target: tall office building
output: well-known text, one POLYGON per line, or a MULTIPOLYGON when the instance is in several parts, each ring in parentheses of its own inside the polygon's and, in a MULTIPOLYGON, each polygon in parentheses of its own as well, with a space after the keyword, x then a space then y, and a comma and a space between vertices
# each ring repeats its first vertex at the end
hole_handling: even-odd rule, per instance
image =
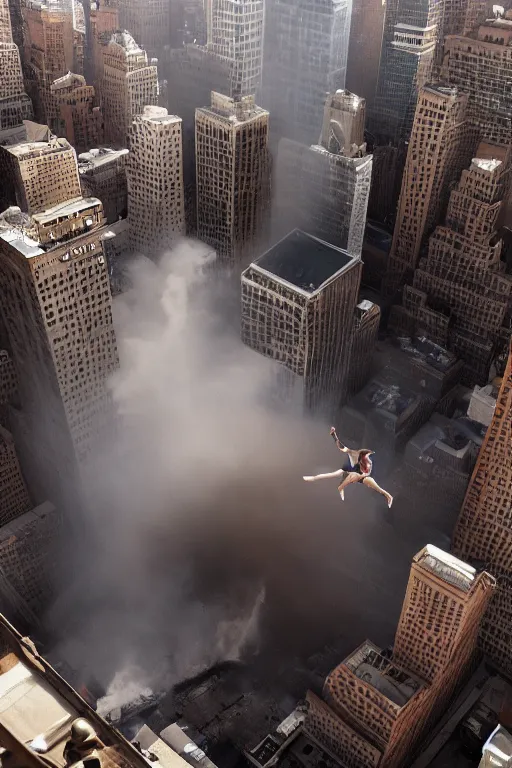
POLYGON ((7 0, 0 0, 0 144, 12 143, 23 137, 23 119, 32 119, 32 105, 25 91, 23 80, 20 56, 18 48, 13 41, 9 6, 7 0))
POLYGON ((295 230, 250 265, 242 274, 242 300, 241 329, 242 341, 257 352, 280 363, 287 372, 283 378, 291 388, 297 388, 305 407, 314 410, 324 409, 332 415, 347 394, 353 337, 354 311, 357 303, 362 267, 361 259, 299 230, 295 230))
POLYGON ((55 122, 57 126, 56 131, 58 135, 65 136, 78 153, 97 145, 103 143, 103 119, 100 107, 95 106, 95 90, 93 86, 87 85, 83 76, 70 73, 54 81, 50 88, 58 112, 58 116, 55 122))
POLYGON ((116 147, 126 147, 127 137, 134 117, 142 114, 146 105, 158 105, 158 76, 156 63, 148 63, 147 54, 139 46, 128 32, 115 32, 103 46, 103 71, 101 81, 101 96, 104 119, 105 139, 116 147))
POLYGON ((23 211, 30 214, 36 213, 73 199, 81 198, 81 191, 75 151, 66 139, 57 138, 46 130, 46 135, 39 141, 21 143, 0 149, 0 167, 10 181, 10 201, 23 211))
POLYGON ((141 47, 147 52, 150 57, 161 57, 170 42, 170 3, 165 0, 119 0, 118 7, 120 28, 129 32, 141 47))
POLYGON ((55 597, 55 573, 59 550, 62 518, 55 506, 48 501, 34 508, 31 508, 0 526, 0 603, 7 614, 27 627, 38 629, 45 611, 50 607, 51 602, 55 597))
POLYGON ((4 349, 0 349, 0 406, 4 406, 13 402, 17 396, 18 388, 18 382, 15 369, 10 355, 8 351, 4 349))
POLYGON ((391 143, 396 146, 401 140, 407 140, 411 131, 419 92, 421 88, 431 81, 441 21, 441 4, 430 0, 423 0, 419 3, 412 0, 396 0, 386 6, 384 35, 374 107, 370 116, 370 130, 381 144, 391 143))
POLYGON ((464 90, 469 95, 468 113, 467 118, 476 129, 479 136, 487 140, 501 144, 509 144, 512 140, 512 96, 509 84, 512 74, 512 61, 510 57, 510 46, 512 42, 512 14, 509 10, 504 18, 492 19, 479 26, 472 34, 448 36, 445 40, 443 66, 440 74, 444 80, 464 90))
POLYGON ((63 483, 71 482, 88 463, 99 438, 109 427, 110 397, 107 383, 118 362, 115 335, 112 322, 109 280, 102 239, 104 219, 102 205, 97 198, 81 198, 76 158, 64 139, 20 145, 3 150, 18 167, 17 179, 22 187, 20 197, 29 204, 30 219, 14 220, 0 232, 0 298, 11 351, 19 382, 19 398, 23 417, 30 425, 30 439, 26 447, 17 442, 19 452, 25 449, 33 455, 26 473, 36 477, 41 489, 36 495, 57 501, 63 483), (75 158, 74 168, 69 160, 69 150, 75 158))
POLYGON ((344 248, 353 256, 361 256, 371 178, 372 156, 366 154, 366 146, 364 142, 364 126, 365 104, 359 97, 346 91, 338 91, 328 96, 324 110, 324 119, 319 144, 308 147, 287 138, 280 140, 275 174, 274 213, 272 220, 275 239, 279 239, 293 229, 300 228, 334 245, 344 248))
POLYGON ((453 550, 471 562, 485 562, 489 570, 497 579, 498 587, 483 622, 480 638, 483 649, 492 661, 508 675, 512 674, 512 532, 510 521, 512 506, 512 464, 510 460, 512 446, 512 348, 511 344, 507 367, 502 382, 492 420, 482 445, 453 536, 453 550))
POLYGON ((383 37, 386 3, 381 0, 353 0, 351 19, 349 47, 347 64, 346 87, 364 98, 368 109, 372 109, 377 84, 383 37))
POLYGON ((211 106, 196 109, 196 140, 197 228, 198 237, 213 248, 222 262, 233 265, 248 261, 258 244, 258 239, 266 235, 265 228, 270 201, 270 160, 268 146, 268 113, 256 105, 253 97, 248 96, 237 100, 212 92, 211 106))
POLYGON ((444 225, 436 227, 428 242, 428 250, 415 271, 412 284, 404 287, 403 306, 393 308, 389 323, 408 334, 424 333, 431 339, 454 352, 465 364, 464 373, 467 383, 485 384, 488 380, 489 370, 512 297, 512 277, 506 273, 505 263, 501 260, 503 243, 498 234, 498 222, 510 182, 510 151, 508 147, 481 142, 469 168, 463 171, 460 181, 451 193, 444 225))
POLYGON ((146 107, 143 114, 135 118, 129 136, 130 153, 127 160, 128 216, 130 231, 130 243, 133 250, 155 256, 185 234, 181 118, 168 114, 166 109, 158 107, 146 107))
POLYGON ((358 392, 368 381, 372 366, 381 318, 381 311, 379 306, 370 300, 363 300, 355 307, 353 337, 351 354, 352 358, 349 373, 349 393, 353 394, 358 392))
POLYGON ((471 157, 472 147, 471 132, 466 122, 467 97, 455 88, 441 85, 422 87, 418 100, 402 183, 392 247, 383 286, 384 297, 392 298, 412 274, 417 262, 422 244, 438 221, 449 192, 449 184, 457 178, 471 157))
POLYGON ((352 0, 269 0, 265 10, 265 36, 262 102, 272 116, 272 136, 276 139, 287 137, 309 145, 318 140, 322 122, 322 116, 326 93, 345 88, 351 16, 352 0))
POLYGON ((39 122, 49 126, 55 133, 58 129, 59 109, 53 97, 51 86, 56 79, 63 77, 70 71, 81 75, 83 68, 83 55, 78 55, 83 49, 83 35, 74 29, 72 8, 62 3, 27 3, 23 8, 24 29, 26 30, 24 49, 24 65, 27 87, 33 102, 35 115, 39 122))
POLYGON ((82 193, 84 197, 96 197, 102 201, 104 213, 107 223, 111 224, 127 216, 127 190, 126 163, 129 150, 125 148, 116 150, 105 147, 92 148, 78 156, 78 166, 82 193))
POLYGON ((233 63, 231 89, 227 94, 234 97, 249 96, 259 94, 261 85, 264 24, 264 0, 205 0, 207 28, 207 49, 233 63))
POLYGON ((323 700, 308 692, 309 707, 304 730, 326 746, 349 768, 398 768, 410 762, 416 748, 427 731, 441 714, 457 686, 468 671, 476 651, 476 640, 480 622, 492 593, 495 581, 486 572, 478 573, 465 563, 429 544, 414 557, 405 598, 392 652, 384 652, 367 640, 328 676, 324 685, 323 700))
POLYGON ((13 439, 9 432, 0 425, 0 527, 28 511, 31 507, 29 496, 21 471, 13 439))

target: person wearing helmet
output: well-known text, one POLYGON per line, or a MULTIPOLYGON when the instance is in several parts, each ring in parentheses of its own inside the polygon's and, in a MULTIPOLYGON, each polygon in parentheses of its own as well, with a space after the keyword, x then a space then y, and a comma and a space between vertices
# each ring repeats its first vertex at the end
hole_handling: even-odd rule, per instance
POLYGON ((372 459, 369 457, 375 453, 368 449, 350 449, 346 446, 342 444, 337 435, 334 427, 332 427, 330 433, 340 451, 347 454, 348 458, 348 463, 345 467, 334 472, 321 474, 313 476, 304 476, 303 479, 307 482, 313 482, 320 480, 334 478, 342 478, 338 488, 342 501, 344 501, 344 491, 347 486, 354 483, 360 483, 374 490, 382 495, 386 498, 389 509, 393 502, 393 496, 378 485, 376 481, 370 476, 373 468, 372 459))

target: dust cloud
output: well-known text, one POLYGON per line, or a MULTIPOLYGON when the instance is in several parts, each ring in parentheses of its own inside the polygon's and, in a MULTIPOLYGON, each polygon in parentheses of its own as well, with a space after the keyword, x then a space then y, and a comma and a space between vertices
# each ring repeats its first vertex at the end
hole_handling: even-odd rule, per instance
POLYGON ((145 689, 163 690, 217 662, 240 657, 247 648, 258 650, 265 613, 278 615, 280 642, 288 653, 295 651, 297 635, 285 626, 298 612, 324 610, 331 630, 337 631, 343 617, 345 588, 339 575, 325 572, 325 563, 347 562, 364 544, 364 536, 371 523, 361 512, 378 500, 354 493, 358 520, 345 516, 339 542, 328 541, 341 515, 335 484, 305 485, 301 475, 336 468, 341 462, 328 437, 328 424, 314 424, 271 401, 276 365, 244 347, 225 317, 224 306, 232 306, 208 271, 208 256, 200 245, 186 241, 158 262, 139 260, 133 270, 133 289, 115 303, 115 321, 121 365, 111 387, 119 428, 99 456, 89 485, 90 505, 88 524, 94 536, 70 587, 60 598, 51 617, 53 627, 65 621, 61 653, 104 684, 117 707, 145 689), (311 586, 323 578, 321 601, 297 586, 301 579, 311 586))

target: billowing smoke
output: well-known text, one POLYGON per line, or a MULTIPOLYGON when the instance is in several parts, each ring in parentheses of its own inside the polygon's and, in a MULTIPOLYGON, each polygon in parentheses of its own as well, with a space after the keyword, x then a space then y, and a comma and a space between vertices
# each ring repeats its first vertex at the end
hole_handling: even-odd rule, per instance
POLYGON ((121 367, 111 387, 120 425, 91 473, 89 521, 95 540, 86 554, 86 567, 58 603, 51 618, 53 626, 63 625, 63 654, 72 658, 77 637, 81 639, 73 661, 110 687, 111 701, 119 705, 146 687, 162 690, 220 660, 237 659, 247 650, 257 650, 265 629, 262 615, 272 614, 283 631, 285 653, 296 651, 300 635, 286 637, 286 626, 296 614, 308 613, 312 620, 303 626, 321 643, 325 622, 336 634, 345 610, 344 596, 352 593, 353 582, 347 587, 339 570, 371 571, 358 557, 364 546, 363 535, 373 523, 360 514, 378 503, 365 488, 354 490, 355 506, 340 504, 335 482, 308 486, 301 479, 302 474, 336 468, 341 460, 328 437, 328 425, 310 423, 268 401, 275 377, 275 364, 245 348, 225 318, 226 297, 205 267, 205 253, 199 245, 186 242, 158 263, 138 261, 133 274, 134 288, 114 306, 121 367), (306 584, 317 584, 321 598, 303 592, 306 584), (334 575, 321 571, 325 562, 335 565, 334 575))

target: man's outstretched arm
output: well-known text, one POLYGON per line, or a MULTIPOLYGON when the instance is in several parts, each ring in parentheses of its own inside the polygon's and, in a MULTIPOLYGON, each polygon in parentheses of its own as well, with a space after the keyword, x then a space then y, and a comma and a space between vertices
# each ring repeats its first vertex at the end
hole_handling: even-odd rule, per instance
POLYGON ((337 435, 335 427, 331 427, 330 434, 333 438, 339 450, 345 453, 349 453, 349 449, 346 446, 342 444, 337 435))

